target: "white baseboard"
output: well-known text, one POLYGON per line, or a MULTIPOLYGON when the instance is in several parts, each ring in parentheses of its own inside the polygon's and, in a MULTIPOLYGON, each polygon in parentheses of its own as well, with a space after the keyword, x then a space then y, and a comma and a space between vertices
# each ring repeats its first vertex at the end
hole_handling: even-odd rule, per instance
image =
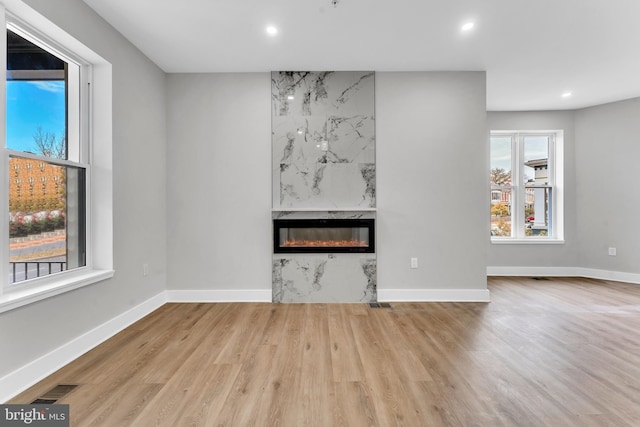
POLYGON ((167 298, 167 302, 272 302, 272 293, 271 289, 249 289, 247 290, 171 290, 165 291, 167 298))
POLYGON ((49 375, 116 334, 143 317, 159 308, 166 303, 166 296, 163 292, 93 329, 14 371, 0 379, 0 402, 5 402, 45 378, 49 375))
POLYGON ((604 280, 618 281, 636 284, 640 284, 640 274, 602 270, 586 268, 579 268, 580 276, 590 278, 604 280))
POLYGON ((578 269, 574 267, 487 267, 487 276, 532 276, 536 277, 540 276, 557 277, 579 277, 580 275, 578 269))
POLYGON ((636 284, 640 284, 640 274, 578 267, 487 267, 487 276, 519 276, 548 277, 582 277, 603 280, 618 281, 636 284))
POLYGON ((490 302, 490 292, 486 289, 377 289, 378 302, 490 302))

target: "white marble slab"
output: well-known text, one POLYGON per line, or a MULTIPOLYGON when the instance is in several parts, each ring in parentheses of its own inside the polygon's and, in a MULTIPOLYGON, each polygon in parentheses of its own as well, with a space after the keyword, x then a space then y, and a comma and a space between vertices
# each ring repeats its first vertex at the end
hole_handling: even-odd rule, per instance
POLYGON ((376 302, 377 298, 376 289, 377 265, 375 257, 365 257, 361 255, 343 254, 333 256, 325 254, 307 254, 281 257, 273 257, 273 302, 280 303, 308 303, 312 302, 341 303, 363 303, 376 302))
POLYGON ((371 174, 375 174, 375 166, 371 164, 308 163, 302 164, 283 165, 279 171, 280 175, 279 207, 294 208, 325 206, 338 208, 346 205, 354 207, 370 207, 375 204, 375 185, 371 174))
POLYGON ((374 72, 272 72, 272 122, 273 208, 284 208, 328 206, 339 208, 375 207, 375 126, 374 103, 374 72))
POLYGON ((371 210, 338 210, 334 211, 328 210, 314 210, 306 209, 298 211, 288 210, 274 210, 272 213, 272 219, 353 219, 376 219, 376 212, 371 210))

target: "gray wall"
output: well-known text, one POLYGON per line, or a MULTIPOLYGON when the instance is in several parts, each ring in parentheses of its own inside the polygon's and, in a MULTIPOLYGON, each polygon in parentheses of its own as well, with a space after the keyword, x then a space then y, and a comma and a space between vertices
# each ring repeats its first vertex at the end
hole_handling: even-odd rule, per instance
POLYGON ((486 261, 485 244, 489 230, 489 217, 487 195, 488 144, 486 130, 485 72, 427 72, 405 73, 376 73, 376 147, 378 214, 378 289, 486 289, 486 261), (410 269, 410 257, 418 257, 419 269, 410 269))
POLYGON ((5 343, 0 354, 0 377, 35 359, 141 303, 165 289, 166 285, 166 149, 164 73, 107 24, 80 0, 32 0, 25 2, 113 64, 113 90, 114 266, 116 273, 115 278, 0 314, 0 342, 5 343), (151 275, 142 276, 142 263, 149 263, 151 275))
POLYGON ((487 265, 493 267, 572 267, 577 266, 577 255, 578 249, 576 221, 576 196, 575 189, 576 179, 574 119, 573 111, 545 111, 541 112, 487 112, 487 125, 489 130, 564 130, 564 183, 565 191, 564 210, 565 244, 560 245, 556 244, 491 244, 490 239, 486 239, 488 256, 487 265))
POLYGON ((271 128, 270 73, 236 73, 232 74, 171 74, 167 76, 168 116, 168 233, 170 244, 168 250, 168 281, 170 289, 226 290, 231 289, 271 289, 271 128))
POLYGON ((580 249, 578 262, 581 267, 640 274, 640 174, 638 173, 640 157, 640 98, 608 104, 576 111, 575 116, 576 142, 576 176, 578 245, 580 249), (617 248, 617 257, 608 256, 607 250, 609 246, 617 248))
MULTIPOLYGON (((487 205, 486 163, 487 155, 485 116, 485 76, 484 72, 425 73, 376 73, 376 106, 378 211, 379 289, 486 288, 485 267, 485 244, 488 232, 488 210, 481 208, 487 205), (409 257, 419 257, 420 269, 409 270, 409 257), (465 268, 459 268, 461 253, 465 261, 465 268)), ((174 74, 167 77, 168 111, 168 173, 169 213, 168 284, 171 289, 271 289, 270 159, 270 77, 265 74, 174 74)))

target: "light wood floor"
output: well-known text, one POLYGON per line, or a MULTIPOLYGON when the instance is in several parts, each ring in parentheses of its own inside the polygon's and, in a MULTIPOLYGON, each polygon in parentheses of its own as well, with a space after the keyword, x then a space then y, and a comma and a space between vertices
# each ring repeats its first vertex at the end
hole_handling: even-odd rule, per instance
POLYGON ((58 403, 70 403, 72 425, 137 426, 225 425, 230 426, 441 426, 640 426, 640 285, 580 279, 537 281, 527 278, 493 278, 488 281, 493 303, 393 303, 391 308, 372 308, 358 304, 275 305, 266 303, 168 304, 135 324, 14 399, 11 403, 28 403, 57 384, 80 384, 58 403))

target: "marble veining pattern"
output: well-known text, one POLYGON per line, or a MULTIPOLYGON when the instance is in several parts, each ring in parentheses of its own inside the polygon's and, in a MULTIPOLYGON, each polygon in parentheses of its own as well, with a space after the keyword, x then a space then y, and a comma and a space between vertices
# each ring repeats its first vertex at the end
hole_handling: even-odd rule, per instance
MULTIPOLYGON (((272 280, 272 302, 282 301, 283 297, 283 289, 285 284, 282 278, 282 269, 291 261, 286 259, 273 259, 272 280)), ((291 286, 291 284, 289 283, 286 285, 291 286)))
POLYGON ((360 302, 365 303, 376 302, 377 298, 376 287, 376 277, 377 263, 375 258, 345 256, 330 256, 326 254, 314 254, 310 255, 297 255, 286 258, 273 258, 273 302, 277 303, 316 302, 360 302))
POLYGON ((367 279, 367 285, 364 291, 364 299, 366 299, 370 302, 377 302, 377 259, 365 259, 361 261, 363 272, 367 279))
POLYGON ((272 72, 272 117, 273 207, 278 208, 314 207, 318 206, 336 208, 375 207, 375 127, 374 104, 374 72, 272 72))

